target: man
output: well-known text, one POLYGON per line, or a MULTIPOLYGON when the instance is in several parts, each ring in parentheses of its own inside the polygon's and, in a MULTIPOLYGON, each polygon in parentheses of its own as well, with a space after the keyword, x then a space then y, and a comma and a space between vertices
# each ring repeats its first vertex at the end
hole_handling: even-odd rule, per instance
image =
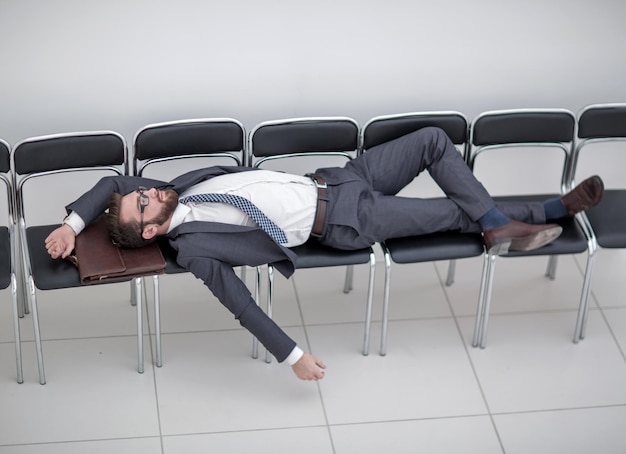
POLYGON ((371 149, 342 168, 321 168, 311 177, 240 167, 214 167, 192 171, 178 177, 168 183, 139 177, 105 177, 89 191, 67 207, 68 215, 63 224, 46 239, 47 250, 53 258, 65 257, 72 251, 76 234, 108 208, 109 230, 114 241, 126 247, 139 247, 164 234, 177 252, 177 262, 203 281, 213 293, 235 316, 280 362, 287 361, 301 380, 323 379, 325 366, 318 358, 302 351, 256 304, 246 286, 233 271, 233 266, 271 264, 287 278, 294 272, 295 254, 288 248, 304 243, 312 236, 323 244, 340 249, 362 248, 389 238, 425 234, 441 231, 482 232, 486 247, 497 253, 538 248, 560 236, 561 226, 545 221, 573 215, 598 203, 603 193, 603 181, 595 175, 564 196, 540 202, 496 204, 474 176, 444 132, 437 128, 425 128, 371 149), (426 169, 446 194, 447 198, 423 199, 400 197, 395 195, 426 169), (269 220, 226 203, 202 202, 188 197, 205 193, 244 197, 262 211, 269 220))

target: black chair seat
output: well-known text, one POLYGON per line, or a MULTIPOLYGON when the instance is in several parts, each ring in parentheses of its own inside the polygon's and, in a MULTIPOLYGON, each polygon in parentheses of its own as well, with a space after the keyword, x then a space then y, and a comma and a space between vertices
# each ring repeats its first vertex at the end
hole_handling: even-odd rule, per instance
POLYGON ((600 204, 586 212, 589 220, 596 235, 598 244, 604 248, 626 248, 626 190, 606 190, 600 204))
MULTIPOLYGON (((68 260, 60 259, 52 259, 45 248, 45 238, 55 229, 60 226, 60 224, 29 227, 26 230, 26 235, 29 246, 29 255, 32 269, 33 279, 36 287, 41 290, 51 290, 78 287, 82 286, 77 268, 68 260)), ((128 282, 132 279, 126 279, 119 282, 128 282)), ((97 283, 92 285, 102 285, 97 283)))
POLYGON ((419 236, 389 239, 384 243, 395 263, 406 264, 431 261, 452 260, 477 256, 482 254, 484 250, 482 235, 478 234, 466 234, 455 232, 441 232, 432 234, 419 236))
POLYGON ((32 268, 34 282, 36 287, 41 290, 50 290, 82 286, 77 268, 70 261, 61 259, 52 259, 45 248, 45 239, 52 231, 60 226, 60 224, 54 225, 45 225, 30 227, 26 228, 26 235, 29 247, 28 251, 32 268))
POLYGON ((9 231, 8 227, 0 227, 0 257, 3 257, 0 261, 0 289, 6 289, 10 285, 11 281, 11 265, 10 240, 9 231))
POLYGON ((311 240, 304 244, 290 249, 297 255, 296 266, 297 269, 337 266, 344 266, 369 263, 370 260, 371 248, 367 248, 355 250, 341 250, 325 246, 319 243, 315 240, 311 240))
MULTIPOLYGON (((501 256, 506 257, 533 256, 560 255, 567 254, 575 254, 587 251, 588 243, 584 233, 574 218, 563 218, 556 221, 549 221, 552 223, 557 223, 563 227, 563 232, 558 238, 546 246, 530 251, 513 251, 501 256)), ((550 198, 559 196, 554 194, 541 194, 543 195, 523 196, 494 197, 495 202, 506 201, 543 201, 550 198)))

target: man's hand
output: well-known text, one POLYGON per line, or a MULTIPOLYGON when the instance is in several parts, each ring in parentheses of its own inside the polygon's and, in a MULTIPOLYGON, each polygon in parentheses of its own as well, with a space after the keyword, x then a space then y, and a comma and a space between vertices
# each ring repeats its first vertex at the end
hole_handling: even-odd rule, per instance
POLYGON ((54 259, 61 257, 62 258, 66 258, 71 253, 74 248, 76 235, 73 229, 68 224, 63 224, 62 226, 54 230, 45 240, 45 244, 48 254, 54 259))
POLYGON ((291 366, 295 374, 302 380, 318 380, 324 378, 324 370, 326 367, 324 363, 314 356, 305 352, 301 358, 296 363, 291 366))

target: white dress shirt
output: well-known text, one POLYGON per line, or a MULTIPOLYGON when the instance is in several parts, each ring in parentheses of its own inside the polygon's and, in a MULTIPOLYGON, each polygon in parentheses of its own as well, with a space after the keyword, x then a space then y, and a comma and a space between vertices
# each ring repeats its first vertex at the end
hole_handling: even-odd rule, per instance
MULTIPOLYGON (((283 246, 292 247, 305 243, 309 238, 315 218, 317 203, 317 189, 312 180, 308 177, 266 170, 259 170, 221 175, 194 185, 182 194, 178 194, 180 198, 195 194, 216 193, 237 195, 248 199, 285 232, 288 242, 283 246)), ((182 223, 197 220, 240 225, 255 226, 255 222, 241 210, 229 204, 217 203, 190 203, 186 205, 179 204, 172 218, 169 229, 170 231, 182 223)))

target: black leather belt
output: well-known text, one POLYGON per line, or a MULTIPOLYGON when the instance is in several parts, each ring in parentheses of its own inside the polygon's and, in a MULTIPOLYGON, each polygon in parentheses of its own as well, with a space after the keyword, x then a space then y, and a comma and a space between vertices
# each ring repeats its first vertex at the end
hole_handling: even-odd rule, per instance
POLYGON ((307 176, 312 179, 316 186, 318 195, 316 213, 311 233, 311 236, 316 237, 320 237, 323 232, 327 209, 328 195, 326 182, 319 174, 307 174, 307 176))

